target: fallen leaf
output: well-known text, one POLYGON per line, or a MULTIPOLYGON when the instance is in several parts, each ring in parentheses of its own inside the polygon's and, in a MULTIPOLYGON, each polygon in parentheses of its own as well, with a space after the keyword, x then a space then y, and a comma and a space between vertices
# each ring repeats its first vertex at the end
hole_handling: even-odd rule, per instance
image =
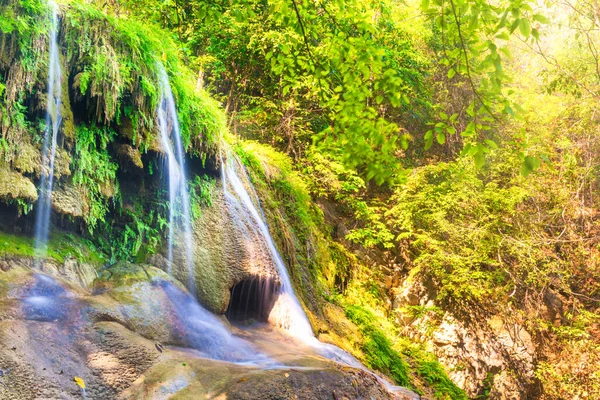
POLYGON ((238 383, 243 382, 248 380, 248 378, 246 377, 242 378, 238 381, 238 383))
POLYGON ((289 373, 285 373, 284 375, 287 379, 289 377, 289 373))
POLYGON ((76 376, 73 378, 75 382, 80 388, 85 389, 86 387, 84 380, 80 377, 76 376))

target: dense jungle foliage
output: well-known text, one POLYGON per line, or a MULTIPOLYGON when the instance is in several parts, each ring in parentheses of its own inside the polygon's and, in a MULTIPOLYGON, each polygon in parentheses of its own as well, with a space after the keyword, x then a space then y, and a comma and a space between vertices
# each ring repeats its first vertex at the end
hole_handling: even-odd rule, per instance
MULTIPOLYGON (((600 5, 597 1, 461 0, 361 0, 71 1, 60 1, 62 62, 68 66, 57 173, 66 184, 60 189, 79 200, 81 210, 66 211, 64 225, 75 225, 81 236, 70 245, 57 236, 54 258, 71 252, 95 261, 145 260, 165 242, 166 210, 157 139, 154 113, 159 102, 159 65, 166 69, 175 95, 184 144, 198 176, 190 184, 194 218, 200 215, 215 191, 220 159, 230 146, 249 169, 302 299, 324 298, 356 326, 357 337, 349 339, 343 329, 323 328, 321 332, 397 382, 440 399, 492 397, 496 371, 489 371, 473 391, 450 379, 468 368, 456 361, 448 365, 433 347, 433 333, 450 317, 474 325, 492 316, 527 329, 535 346, 532 374, 510 370, 521 381, 520 398, 600 399, 600 227, 598 217, 600 158, 600 5), (399 300, 410 286, 423 288, 413 305, 399 300)), ((42 0, 1 0, 0 5, 0 171, 0 200, 22 213, 31 212, 36 195, 19 177, 40 178, 44 94, 49 6, 42 0), (9 178, 15 187, 4 189, 9 178)), ((0 253, 30 253, 31 246, 23 238, 1 234, 0 253)), ((318 310, 311 309, 311 319, 323 319, 318 310)))

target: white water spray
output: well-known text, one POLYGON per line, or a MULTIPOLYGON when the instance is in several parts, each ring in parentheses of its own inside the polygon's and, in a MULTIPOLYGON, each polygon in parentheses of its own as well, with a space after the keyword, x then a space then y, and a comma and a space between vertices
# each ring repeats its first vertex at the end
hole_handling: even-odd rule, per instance
POLYGON ((173 250, 176 231, 182 231, 184 238, 184 257, 187 270, 188 288, 191 293, 195 295, 195 275, 193 255, 193 238, 189 198, 185 170, 185 154, 183 148, 175 103, 167 74, 163 67, 159 64, 159 74, 161 93, 161 98, 158 108, 158 121, 161 143, 166 156, 166 161, 168 173, 169 199, 169 225, 168 248, 168 273, 173 274, 173 250))
POLYGON ((61 121, 60 109, 61 105, 61 89, 62 73, 59 58, 57 39, 58 21, 58 6, 54 3, 50 3, 52 14, 51 25, 49 37, 49 57, 46 126, 42 155, 42 167, 35 227, 35 244, 36 256, 40 258, 46 256, 50 225, 51 199, 54 180, 54 167, 58 132, 61 121))

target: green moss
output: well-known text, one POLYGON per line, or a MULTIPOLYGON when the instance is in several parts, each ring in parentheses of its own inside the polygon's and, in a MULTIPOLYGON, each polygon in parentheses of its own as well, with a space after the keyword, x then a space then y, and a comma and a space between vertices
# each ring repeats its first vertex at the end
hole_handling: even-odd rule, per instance
MULTIPOLYGON (((66 257, 75 257, 78 261, 87 263, 95 266, 99 266, 106 262, 106 257, 91 244, 79 236, 63 232, 53 232, 48 243, 48 257, 59 263, 63 263, 66 257)), ((0 256, 16 256, 33 257, 35 254, 35 247, 34 239, 27 236, 11 234, 0 231, 0 256)))
POLYGON ((226 129, 225 116, 219 106, 206 92, 197 90, 193 74, 181 60, 182 56, 168 32, 146 21, 138 21, 132 18, 116 17, 105 14, 89 4, 74 0, 65 10, 65 35, 68 63, 83 67, 76 76, 74 84, 79 96, 86 98, 93 106, 93 113, 95 121, 107 124, 113 122, 121 125, 121 119, 127 120, 133 130, 132 139, 134 145, 147 149, 152 138, 147 135, 154 128, 155 112, 160 96, 159 70, 161 63, 167 72, 176 102, 183 142, 190 153, 203 158, 208 153, 217 154, 220 138, 226 129))
POLYGON ((91 242, 80 236, 65 232, 53 232, 48 243, 48 255, 60 263, 64 262, 64 259, 68 257, 75 257, 78 261, 87 263, 97 267, 101 266, 107 262, 107 257, 94 246, 91 242))
POLYGON ((392 343, 383 331, 375 325, 376 318, 373 314, 361 307, 357 306, 349 306, 345 309, 347 317, 359 327, 364 339, 361 348, 365 355, 365 362, 368 367, 381 371, 391 377, 397 385, 409 386, 408 366, 399 353, 393 349, 392 343))
POLYGON ((32 238, 24 236, 8 234, 0 231, 0 256, 12 255, 21 256, 34 256, 34 242, 32 238))
POLYGON ((409 377, 414 373, 433 391, 436 399, 451 400, 467 400, 468 396, 455 383, 451 381, 446 372, 433 353, 424 351, 422 347, 405 338, 397 338, 393 342, 387 332, 382 329, 379 324, 380 318, 377 317, 365 307, 351 305, 345 307, 346 316, 357 325, 363 337, 360 345, 360 349, 364 355, 364 361, 369 367, 380 371, 391 377, 399 385, 408 386, 415 381, 409 377))

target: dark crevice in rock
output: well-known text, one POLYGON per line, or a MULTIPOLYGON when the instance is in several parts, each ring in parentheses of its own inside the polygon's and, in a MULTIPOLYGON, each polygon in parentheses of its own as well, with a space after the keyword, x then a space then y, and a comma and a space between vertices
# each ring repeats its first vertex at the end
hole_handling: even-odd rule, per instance
POLYGON ((280 286, 279 282, 272 277, 252 276, 239 282, 231 288, 231 295, 229 305, 226 314, 227 318, 231 321, 247 321, 252 320, 266 322, 279 292, 280 286))

